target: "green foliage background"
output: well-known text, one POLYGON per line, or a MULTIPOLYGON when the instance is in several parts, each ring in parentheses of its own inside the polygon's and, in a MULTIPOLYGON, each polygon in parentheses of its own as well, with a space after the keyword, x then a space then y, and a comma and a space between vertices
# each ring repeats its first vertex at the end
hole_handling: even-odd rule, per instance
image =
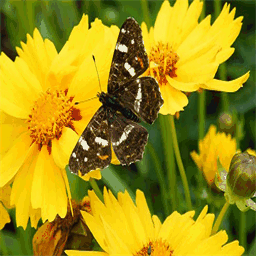
MULTIPOLYGON (((126 18, 130 16, 135 18, 140 25, 143 20, 152 26, 163 1, 124 1, 118 0, 108 1, 20 1, 4 0, 0 2, 1 14, 1 50, 14 60, 16 56, 15 46, 20 46, 20 41, 26 42, 26 33, 32 34, 36 26, 44 38, 48 38, 53 41, 59 52, 68 38, 73 27, 79 23, 83 13, 88 14, 90 23, 97 17, 106 25, 116 24, 119 28, 126 18), (145 10, 145 4, 148 4, 149 17, 145 10)), ((244 121, 243 131, 244 137, 239 144, 242 151, 249 147, 255 149, 256 130, 255 117, 256 96, 255 77, 255 1, 250 0, 246 1, 228 1, 232 7, 237 7, 236 16, 244 16, 242 31, 234 44, 236 51, 226 65, 228 79, 235 79, 250 70, 250 77, 242 89, 235 93, 228 94, 230 110, 236 111, 239 119, 244 121)), ((159 167, 165 170, 164 151, 161 141, 160 124, 159 119, 153 126, 145 125, 150 134, 149 143, 157 153, 157 165, 147 147, 142 161, 128 167, 112 166, 102 171, 103 179, 98 184, 101 189, 105 185, 115 193, 127 189, 134 199, 136 189, 142 190, 146 195, 148 204, 152 214, 157 214, 162 221, 173 211, 171 206, 164 207, 161 192, 161 182, 166 182, 167 177, 161 177, 155 170, 159 167)), ((201 194, 207 184, 203 184, 198 188, 197 181, 198 171, 190 156, 190 152, 198 149, 198 93, 193 93, 189 98, 189 103, 184 112, 180 112, 180 119, 176 121, 176 129, 183 162, 189 183, 193 206, 198 216, 205 204, 209 204, 209 211, 218 215, 224 203, 223 194, 212 193, 206 198, 202 198, 201 194)), ((230 241, 242 237, 246 238, 242 243, 248 254, 255 255, 256 248, 255 243, 255 229, 256 213, 250 210, 244 214, 245 223, 241 224, 241 214, 235 205, 231 206, 221 227, 227 231, 230 241), (242 226, 244 231, 239 231, 242 226)), ((25 232, 21 227, 17 228, 15 221, 15 211, 11 209, 10 213, 12 220, 0 233, 0 253, 4 255, 32 255, 32 239, 35 232, 29 224, 25 232)), ((217 124, 218 117, 222 111, 221 92, 206 91, 206 133, 210 124, 217 124)), ((90 184, 71 174, 67 171, 70 182, 73 197, 80 200, 85 194, 87 189, 91 189, 90 184)), ((178 204, 176 209, 181 213, 187 211, 184 199, 183 187, 177 169, 177 198, 178 204)), ((206 1, 205 14, 214 14, 214 1, 206 1)))

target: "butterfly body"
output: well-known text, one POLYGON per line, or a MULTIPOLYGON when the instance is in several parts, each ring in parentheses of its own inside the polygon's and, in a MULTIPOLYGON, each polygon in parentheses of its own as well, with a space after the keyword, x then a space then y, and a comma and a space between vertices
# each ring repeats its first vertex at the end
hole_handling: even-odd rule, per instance
POLYGON ((97 95, 102 105, 94 115, 80 137, 70 157, 69 163, 70 171, 77 174, 79 170, 83 174, 95 169, 107 167, 111 161, 111 145, 120 163, 124 165, 128 165, 134 162, 142 159, 143 154, 148 138, 148 132, 144 127, 137 123, 141 120, 150 124, 154 122, 163 103, 158 84, 154 78, 150 77, 138 77, 145 72, 149 65, 148 58, 144 47, 141 30, 139 24, 132 18, 127 18, 120 30, 115 49, 109 75, 107 92, 102 92, 97 95))
MULTIPOLYGON (((126 118, 136 122, 140 122, 140 120, 130 109, 123 106, 118 100, 118 98, 108 93, 107 93, 101 92, 103 93, 98 94, 99 100, 107 110, 113 113, 113 114, 118 111, 119 112, 126 118)), ((112 121, 110 120, 109 120, 110 122, 112 121)))

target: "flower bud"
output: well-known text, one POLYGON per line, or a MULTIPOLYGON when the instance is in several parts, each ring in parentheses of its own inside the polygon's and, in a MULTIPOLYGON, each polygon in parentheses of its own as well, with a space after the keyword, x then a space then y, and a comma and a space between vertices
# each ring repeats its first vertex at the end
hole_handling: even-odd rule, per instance
POLYGON ((230 189, 234 195, 245 198, 249 198, 252 197, 256 190, 256 157, 251 155, 246 152, 242 153, 239 153, 235 154, 231 161, 229 172, 227 178, 227 184, 230 189))
POLYGON ((236 127, 234 120, 234 119, 231 113, 222 113, 219 117, 218 121, 219 127, 219 131, 228 133, 234 135, 235 129, 235 125, 236 127))

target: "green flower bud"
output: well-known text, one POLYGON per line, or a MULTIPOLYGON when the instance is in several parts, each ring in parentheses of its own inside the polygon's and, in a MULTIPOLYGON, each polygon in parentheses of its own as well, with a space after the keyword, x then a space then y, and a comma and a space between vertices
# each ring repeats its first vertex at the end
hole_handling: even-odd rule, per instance
POLYGON ((252 197, 256 190, 256 157, 251 155, 246 152, 242 153, 239 153, 235 154, 231 161, 229 172, 227 176, 227 184, 232 193, 237 196, 245 198, 249 198, 252 197))
POLYGON ((219 127, 219 131, 228 133, 234 135, 236 126, 234 120, 234 119, 231 113, 222 113, 219 117, 218 121, 219 127))

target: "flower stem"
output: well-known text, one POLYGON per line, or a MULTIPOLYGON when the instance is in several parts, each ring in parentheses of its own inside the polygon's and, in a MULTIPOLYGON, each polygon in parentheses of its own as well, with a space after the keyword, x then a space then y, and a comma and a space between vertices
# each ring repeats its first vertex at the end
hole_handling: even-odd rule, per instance
POLYGON ((93 189, 95 193, 102 202, 103 202, 103 195, 99 187, 98 186, 97 181, 96 183, 95 179, 90 178, 89 183, 90 181, 90 184, 93 189))
POLYGON ((240 212, 240 220, 239 235, 239 241, 240 243, 244 248, 246 252, 246 216, 245 212, 240 212))
POLYGON ((170 135, 171 133, 170 129, 171 127, 170 120, 168 116, 159 115, 159 119, 161 129, 162 141, 164 148, 165 159, 167 170, 167 174, 169 186, 168 188, 170 191, 169 199, 170 197, 171 199, 172 211, 177 210, 177 192, 176 175, 175 168, 174 155, 172 143, 172 139, 170 135))
MULTIPOLYGON (((204 136, 205 132, 205 121, 206 109, 206 105, 205 101, 206 93, 204 89, 201 93, 199 93, 198 109, 199 123, 199 135, 198 133, 199 140, 202 140, 204 136)), ((200 21, 202 21, 205 17, 205 3, 203 0, 203 8, 200 17, 200 21)), ((198 174, 202 176, 200 171, 200 174, 198 174)))
POLYGON ((154 163, 155 167, 155 171, 157 175, 161 192, 162 201, 163 201, 164 210, 166 217, 171 213, 170 206, 168 202, 168 190, 166 184, 166 183, 162 169, 161 164, 153 146, 149 143, 148 143, 147 147, 149 151, 151 157, 154 163))
POLYGON ((217 233, 218 230, 227 210, 228 209, 230 204, 226 201, 226 202, 217 218, 213 227, 212 231, 212 235, 216 233, 217 233))
POLYGON ((192 208, 192 206, 190 194, 188 183, 184 167, 182 161, 178 144, 176 131, 175 127, 174 118, 171 114, 169 117, 170 119, 173 143, 174 151, 176 158, 178 166, 182 180, 183 185, 185 194, 186 203, 189 210, 193 209, 192 208))
POLYGON ((202 140, 204 138, 205 130, 205 114, 206 110, 205 105, 205 91, 202 91, 199 95, 199 103, 198 108, 199 116, 198 114, 199 118, 199 140, 202 140))

